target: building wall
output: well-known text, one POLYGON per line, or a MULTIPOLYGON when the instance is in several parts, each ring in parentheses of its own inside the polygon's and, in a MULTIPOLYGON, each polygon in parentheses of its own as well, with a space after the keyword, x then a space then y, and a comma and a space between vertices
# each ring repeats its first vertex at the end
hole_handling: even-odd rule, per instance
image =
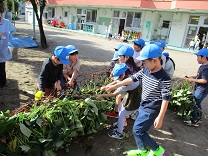
POLYGON ((113 11, 112 9, 108 9, 102 8, 104 9, 99 9, 98 12, 98 26, 97 30, 98 29, 97 33, 102 34, 106 34, 106 29, 109 25, 110 24, 109 21, 111 22, 112 21, 113 11))
POLYGON ((174 13, 173 17, 171 30, 170 32, 170 36, 169 40, 168 45, 178 47, 182 47, 182 45, 185 33, 186 30, 189 17, 189 14, 185 13, 174 13))

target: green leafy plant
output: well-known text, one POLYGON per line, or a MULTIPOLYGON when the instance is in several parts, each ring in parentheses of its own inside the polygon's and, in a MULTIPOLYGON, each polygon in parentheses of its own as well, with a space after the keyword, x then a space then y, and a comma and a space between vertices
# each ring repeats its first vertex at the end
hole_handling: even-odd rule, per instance
POLYGON ((194 104, 193 93, 193 85, 189 82, 184 80, 180 80, 173 83, 171 90, 171 95, 170 106, 176 110, 178 115, 185 117, 186 119, 190 119, 191 111, 192 111, 191 109, 194 104))

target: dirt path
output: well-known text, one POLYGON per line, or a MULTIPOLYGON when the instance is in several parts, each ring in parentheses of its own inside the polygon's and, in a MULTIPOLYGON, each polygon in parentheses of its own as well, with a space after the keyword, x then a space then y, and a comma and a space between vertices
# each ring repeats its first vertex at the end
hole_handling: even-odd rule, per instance
MULTIPOLYGON (((79 57, 81 60, 81 68, 80 75, 85 73, 99 71, 107 66, 114 53, 113 48, 117 46, 119 42, 114 40, 110 41, 103 38, 91 35, 69 32, 63 29, 61 30, 45 28, 49 48, 45 50, 40 48, 24 49, 15 49, 12 51, 13 55, 13 59, 7 63, 7 70, 8 86, 5 90, 0 90, 0 110, 14 109, 20 105, 25 103, 34 97, 30 93, 36 86, 36 79, 39 73, 43 61, 52 54, 55 46, 73 44, 79 49, 79 57)), ((196 128, 186 126, 182 123, 182 119, 177 116, 173 111, 168 110, 162 129, 158 130, 151 129, 150 133, 153 138, 164 147, 166 151, 165 156, 179 155, 190 156, 208 155, 208 137, 207 135, 208 123, 203 122, 200 127, 196 128)), ((123 140, 112 139, 107 136, 107 130, 102 130, 94 136, 94 140, 85 141, 85 144, 92 145, 92 150, 84 150, 85 147, 78 144, 72 145, 70 154, 67 155, 73 156, 77 155, 82 156, 101 156, 105 155, 110 156, 118 156, 122 155, 122 152, 136 147, 136 146, 133 136, 123 140)), ((187 75, 196 75, 196 72, 199 66, 196 60, 196 56, 186 53, 171 50, 167 50, 176 63, 176 67, 175 78, 181 78, 187 75)), ((17 31, 17 35, 32 37, 33 36, 32 31, 32 26, 24 23, 16 22, 17 31)), ((203 108, 206 113, 208 112, 207 99, 203 103, 203 108)), ((133 124, 133 121, 129 119, 129 125, 126 131, 131 132, 131 128, 133 124)), ((36 31, 36 37, 39 37, 38 28, 36 31)), ((116 121, 111 119, 108 122, 109 124, 116 121)), ((66 155, 62 151, 58 155, 66 155)))

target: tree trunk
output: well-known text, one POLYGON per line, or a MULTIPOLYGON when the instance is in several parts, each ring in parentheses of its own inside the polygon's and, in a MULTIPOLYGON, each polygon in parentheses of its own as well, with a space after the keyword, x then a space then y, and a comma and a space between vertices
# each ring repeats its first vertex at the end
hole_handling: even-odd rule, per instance
POLYGON ((47 43, 44 31, 42 23, 42 19, 39 19, 38 22, 39 29, 40 33, 40 37, 41 47, 43 48, 47 48, 47 46, 48 48, 47 43))
MULTIPOLYGON (((43 10, 44 10, 46 3, 45 5, 46 1, 45 0, 41 0, 40 10, 40 17, 38 14, 38 9, 37 5, 36 0, 30 0, 31 3, 33 7, 33 9, 36 15, 36 20, 37 18, 40 33, 40 37, 41 47, 43 48, 47 48, 47 46, 48 48, 46 39, 45 34, 43 29, 42 20, 43 10)), ((39 2, 40 4, 40 1, 38 1, 39 2)))

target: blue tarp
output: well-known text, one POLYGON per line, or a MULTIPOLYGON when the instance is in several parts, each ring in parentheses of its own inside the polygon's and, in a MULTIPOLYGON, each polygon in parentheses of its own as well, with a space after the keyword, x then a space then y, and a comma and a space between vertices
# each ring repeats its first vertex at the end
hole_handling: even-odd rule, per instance
POLYGON ((38 46, 35 41, 31 38, 20 38, 12 36, 10 36, 9 39, 9 47, 14 48, 31 48, 38 47, 38 46))

